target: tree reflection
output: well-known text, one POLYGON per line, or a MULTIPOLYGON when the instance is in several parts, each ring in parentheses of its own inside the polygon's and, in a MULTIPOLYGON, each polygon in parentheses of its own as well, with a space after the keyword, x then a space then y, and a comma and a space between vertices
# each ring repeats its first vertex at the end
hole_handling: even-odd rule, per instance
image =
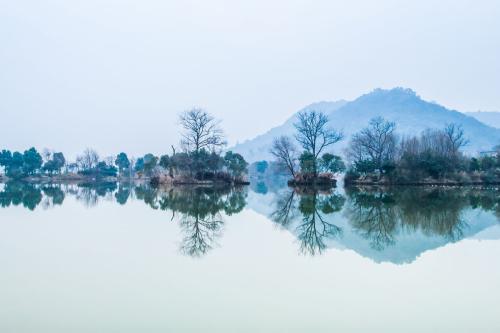
POLYGON ((11 205, 16 206, 21 205, 26 208, 30 210, 34 210, 38 204, 42 201, 42 193, 40 187, 35 185, 23 182, 9 182, 5 184, 3 191, 0 192, 0 207, 8 207, 11 205))
POLYGON ((114 196, 117 202, 121 205, 125 205, 127 202, 131 194, 131 184, 127 183, 123 184, 120 184, 114 196))
POLYGON ((97 205, 101 199, 111 196, 113 192, 117 189, 117 182, 93 182, 91 183, 83 183, 77 184, 77 187, 74 191, 77 200, 83 202, 86 207, 93 207, 97 205))
POLYGON ((414 191, 405 190, 397 192, 398 202, 398 210, 401 221, 405 229, 412 231, 420 230, 425 234, 429 236, 435 235, 443 237, 451 241, 456 241, 462 239, 464 235, 464 231, 468 226, 463 217, 463 212, 470 207, 470 200, 475 194, 462 189, 449 190, 441 188, 441 189, 420 190, 414 191))
MULTIPOLYGON (((500 197, 498 188, 479 188, 463 187, 459 188, 429 187, 396 187, 392 188, 346 188, 347 205, 344 196, 326 189, 310 188, 287 188, 276 193, 275 208, 270 216, 276 225, 289 230, 296 235, 300 253, 312 255, 320 254, 328 247, 329 240, 337 238, 352 231, 363 238, 361 246, 369 242, 370 248, 380 251, 397 245, 399 236, 418 234, 430 237, 437 237, 452 242, 462 239, 475 230, 468 225, 475 222, 467 219, 473 209, 491 212, 500 218, 500 197), (343 214, 334 214, 344 208, 343 214)), ((178 186, 169 188, 154 188, 144 184, 104 182, 79 184, 34 184, 23 182, 10 182, 0 185, 0 207, 21 206, 33 211, 39 205, 44 208, 61 206, 68 197, 75 198, 87 207, 93 207, 103 200, 111 200, 123 206, 133 200, 142 201, 149 207, 165 214, 166 220, 178 221, 182 234, 180 251, 187 256, 200 257, 213 249, 222 235, 224 227, 224 217, 240 213, 247 203, 247 189, 235 187, 178 186)), ((272 191, 265 196, 256 196, 262 199, 272 197, 272 191)), ((354 240, 346 236, 345 241, 354 240)), ((353 239, 359 242, 358 236, 353 239)))
POLYGON ((342 234, 342 229, 335 224, 329 221, 328 215, 341 210, 345 200, 343 196, 327 191, 321 191, 315 188, 307 189, 308 190, 298 188, 287 191, 279 196, 276 202, 276 210, 271 214, 271 218, 277 223, 283 227, 287 227, 295 221, 299 223, 295 228, 300 245, 300 252, 304 254, 308 254, 312 255, 321 254, 326 247, 326 240, 335 238, 342 234))
POLYGON ((387 247, 394 245, 396 235, 403 232, 410 233, 420 232, 427 236, 436 236, 443 237, 452 242, 462 239, 469 226, 464 217, 464 212, 468 209, 480 208, 486 211, 496 211, 499 206, 498 191, 494 190, 463 188, 426 187, 386 188, 351 188, 346 192, 349 204, 346 210, 346 215, 355 231, 363 237, 370 240, 371 247, 377 250, 382 250, 387 247))
POLYGON ((292 189, 291 191, 287 191, 282 194, 278 196, 276 203, 276 209, 271 215, 272 220, 278 224, 282 226, 289 225, 290 221, 294 220, 296 216, 298 211, 296 202, 295 198, 296 194, 292 189))
POLYGON ((144 184, 140 184, 134 188, 135 195, 138 200, 141 200, 153 209, 157 210, 156 209, 160 208, 159 200, 159 190, 156 188, 144 184))
POLYGON ((129 183, 118 184, 114 182, 105 182, 58 185, 53 184, 37 185, 20 182, 9 182, 0 187, 0 207, 7 207, 11 205, 21 205, 32 210, 44 200, 44 208, 62 204, 67 194, 71 195, 88 207, 96 206, 101 199, 115 200, 120 205, 125 205, 133 194, 136 200, 142 201, 153 209, 172 212, 171 220, 177 217, 184 236, 180 248, 181 252, 187 255, 198 257, 204 255, 217 244, 217 239, 221 236, 224 223, 223 214, 230 216, 241 212, 246 205, 247 192, 245 188, 233 187, 199 187, 187 186, 158 189, 145 184, 136 185, 129 183))
POLYGON ((395 243, 395 239, 394 235, 397 227, 397 217, 395 201, 391 194, 382 192, 368 193, 352 191, 348 192, 350 205, 347 214, 354 229, 358 231, 363 238, 370 240, 371 247, 375 249, 380 250, 395 243))
POLYGON ((186 255, 197 257, 204 255, 215 246, 217 245, 217 239, 221 236, 224 223, 222 216, 222 212, 228 215, 239 213, 246 206, 246 191, 242 188, 227 187, 222 188, 212 187, 178 187, 170 189, 164 193, 159 201, 159 207, 163 210, 171 210, 174 218, 175 214, 179 214, 180 225, 184 236, 180 248, 181 252, 186 255))
POLYGON ((53 184, 49 184, 51 185, 46 185, 42 187, 44 195, 50 200, 47 201, 48 205, 49 206, 62 205, 63 202, 65 198, 65 194, 60 184, 57 185, 53 184))
POLYGON ((321 254, 326 247, 325 240, 332 239, 341 235, 343 230, 336 225, 327 221, 325 216, 341 210, 345 200, 343 196, 330 193, 320 193, 317 189, 310 192, 303 192, 300 196, 299 209, 302 214, 302 223, 297 227, 298 235, 298 239, 300 243, 300 251, 305 254, 315 255, 316 254, 321 254))

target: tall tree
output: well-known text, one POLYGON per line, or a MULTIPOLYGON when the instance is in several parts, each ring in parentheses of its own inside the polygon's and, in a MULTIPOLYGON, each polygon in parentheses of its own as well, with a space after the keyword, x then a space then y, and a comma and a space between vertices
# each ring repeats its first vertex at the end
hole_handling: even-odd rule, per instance
POLYGON ((150 153, 148 153, 143 157, 144 167, 144 171, 148 176, 151 175, 152 172, 156 166, 159 158, 150 153))
POLYGON ((341 140, 344 137, 342 133, 333 129, 329 129, 327 126, 328 122, 328 117, 323 113, 313 110, 311 111, 305 111, 298 114, 298 120, 294 125, 297 131, 296 139, 300 143, 304 150, 310 153, 314 158, 314 171, 313 169, 314 176, 317 176, 318 170, 317 160, 325 148, 341 140))
POLYGON ((28 150, 25 151, 23 155, 23 171, 27 174, 33 174, 41 168, 43 162, 42 157, 34 147, 33 147, 28 150))
POLYGON ((144 169, 144 159, 141 157, 137 159, 134 164, 134 170, 137 172, 142 172, 144 169))
POLYGON ((209 114, 203 110, 198 108, 193 108, 192 110, 186 111, 180 115, 180 123, 184 130, 182 134, 181 144, 189 151, 193 151, 197 153, 202 149, 205 149, 209 151, 213 151, 226 145, 223 132, 220 126, 220 122, 216 120, 209 114))
POLYGON ((57 152, 52 155, 52 159, 54 162, 54 164, 56 171, 60 173, 61 168, 63 168, 66 163, 66 161, 63 153, 61 152, 57 152))
POLYGON ((130 166, 130 162, 126 153, 122 152, 118 154, 115 161, 116 167, 117 165, 120 173, 121 174, 123 174, 125 170, 128 170, 130 166))
POLYGON ((0 166, 4 167, 5 171, 7 172, 8 167, 10 167, 12 160, 12 155, 11 151, 7 150, 2 150, 0 153, 0 166))
POLYGON ((461 148, 467 145, 469 141, 465 136, 464 131, 462 126, 452 123, 446 125, 443 131, 444 135, 448 142, 449 148, 449 155, 457 156, 461 148))

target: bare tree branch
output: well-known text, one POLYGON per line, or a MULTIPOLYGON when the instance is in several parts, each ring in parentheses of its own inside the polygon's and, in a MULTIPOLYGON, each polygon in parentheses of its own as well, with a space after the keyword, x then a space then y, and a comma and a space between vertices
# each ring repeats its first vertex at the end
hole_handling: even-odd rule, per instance
POLYGON ((313 155, 315 160, 314 167, 314 174, 317 175, 317 165, 316 161, 325 148, 339 141, 343 138, 343 134, 336 130, 327 128, 328 118, 325 114, 312 110, 314 111, 306 111, 298 114, 298 120, 294 125, 297 131, 296 139, 304 149, 313 155))
POLYGON ((295 177, 297 164, 297 151, 290 138, 286 136, 282 136, 274 139, 270 153, 275 156, 279 163, 283 164, 288 170, 293 177, 295 177))
POLYGON ((193 109, 186 111, 180 115, 180 123, 185 131, 182 134, 181 145, 187 150, 198 152, 202 149, 206 149, 210 151, 213 151, 226 145, 227 143, 224 138, 223 130, 219 127, 220 121, 215 120, 212 116, 203 110, 198 108, 193 108, 193 109))

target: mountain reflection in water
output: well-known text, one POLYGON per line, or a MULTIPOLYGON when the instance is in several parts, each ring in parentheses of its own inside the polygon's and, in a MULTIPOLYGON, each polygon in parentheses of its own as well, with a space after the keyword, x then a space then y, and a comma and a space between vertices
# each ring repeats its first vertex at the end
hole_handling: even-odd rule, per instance
POLYGON ((188 256, 199 257, 204 255, 216 246, 223 232, 225 223, 231 221, 231 216, 249 208, 267 217, 276 225, 291 232, 297 240, 299 252, 308 255, 319 255, 330 247, 349 248, 378 262, 389 261, 396 263, 410 262, 424 251, 469 237, 498 223, 500 215, 500 190, 496 188, 399 187, 383 189, 379 188, 352 188, 344 190, 306 189, 282 187, 261 191, 244 187, 200 187, 186 186, 156 189, 144 184, 120 183, 64 184, 34 184, 18 182, 0 183, 0 207, 21 206, 33 211, 39 207, 45 209, 62 206, 67 197, 72 197, 89 208, 98 206, 101 201, 115 202, 120 205, 125 205, 132 200, 144 202, 149 208, 166 212, 169 220, 177 222, 182 232, 180 252, 188 256))

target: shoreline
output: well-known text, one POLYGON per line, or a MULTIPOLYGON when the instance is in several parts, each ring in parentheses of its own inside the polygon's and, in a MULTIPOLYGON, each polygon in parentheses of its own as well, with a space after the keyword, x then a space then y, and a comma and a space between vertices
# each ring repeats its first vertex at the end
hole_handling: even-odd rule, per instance
POLYGON ((184 180, 165 182, 161 182, 157 184, 151 184, 152 178, 139 178, 117 177, 105 177, 99 178, 76 175, 56 176, 52 177, 48 176, 32 176, 19 179, 13 179, 0 175, 0 183, 19 182, 30 184, 84 184, 117 183, 127 183, 148 184, 154 187, 183 186, 214 186, 218 187, 229 186, 245 186, 250 185, 250 181, 234 181, 230 182, 222 181, 208 181, 184 180))
MULTIPOLYGON (((246 181, 232 181, 230 182, 218 180, 215 181, 211 180, 174 180, 166 182, 160 182, 156 184, 151 183, 152 178, 105 177, 101 178, 95 178, 78 175, 54 176, 55 177, 43 176, 39 177, 33 176, 20 179, 12 179, 0 174, 0 183, 16 182, 20 182, 32 184, 94 184, 115 182, 118 183, 129 183, 148 184, 154 187, 185 186, 212 186, 216 187, 233 186, 248 186, 256 182, 246 181)), ((500 180, 491 182, 479 181, 463 182, 446 180, 438 181, 389 182, 385 181, 380 182, 374 181, 356 181, 344 182, 343 188, 358 187, 399 187, 403 186, 412 187, 423 187, 430 186, 453 187, 484 186, 500 186, 500 180)), ((288 181, 287 186, 293 188, 334 188, 338 187, 338 181, 335 180, 330 183, 322 182, 300 182, 288 181)))

